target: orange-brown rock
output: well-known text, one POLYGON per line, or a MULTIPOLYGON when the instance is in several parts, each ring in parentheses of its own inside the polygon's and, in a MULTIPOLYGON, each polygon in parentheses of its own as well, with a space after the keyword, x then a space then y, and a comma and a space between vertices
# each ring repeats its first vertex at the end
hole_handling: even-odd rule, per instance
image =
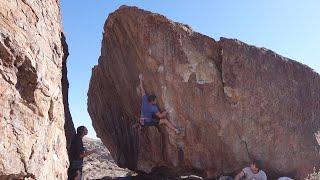
POLYGON ((218 41, 193 31, 190 27, 167 19, 163 16, 135 8, 125 6, 110 14, 105 24, 99 64, 93 68, 88 95, 88 109, 97 134, 108 148, 119 166, 149 173, 159 172, 175 175, 190 172, 198 173, 208 177, 213 177, 223 174, 235 173, 255 158, 264 161, 266 173, 272 179, 281 175, 287 175, 299 180, 307 172, 311 172, 313 166, 319 166, 319 146, 315 137, 320 127, 320 76, 310 68, 300 63, 283 57, 269 50, 248 45, 237 40, 222 38, 218 41), (172 108, 173 112, 169 113, 168 118, 174 124, 185 129, 181 135, 172 134, 166 127, 150 127, 140 130, 133 127, 134 119, 139 113, 141 99, 137 90, 140 72, 144 74, 146 91, 157 95, 160 109, 172 108))
MULTIPOLYGON (((68 89, 66 75, 66 65, 67 49, 62 32, 61 16, 58 1, 54 0, 5 0, 0 2, 0 138, 0 179, 66 179, 67 175, 68 160, 66 146, 66 140, 64 128, 65 120, 65 112, 69 113, 68 106, 64 107, 64 102, 67 103, 67 93, 68 89)), ((66 114, 70 121, 67 123, 71 129, 67 132, 74 132, 70 114, 66 114)))

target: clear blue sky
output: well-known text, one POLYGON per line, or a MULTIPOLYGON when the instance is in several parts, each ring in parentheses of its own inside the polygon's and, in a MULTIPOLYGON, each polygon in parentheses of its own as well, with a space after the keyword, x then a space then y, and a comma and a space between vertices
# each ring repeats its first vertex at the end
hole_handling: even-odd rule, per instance
POLYGON ((70 54, 68 60, 68 76, 70 85, 69 92, 69 100, 71 113, 74 121, 75 126, 84 125, 88 127, 90 137, 95 137, 95 133, 92 127, 90 118, 87 112, 87 94, 92 68, 97 62, 100 52, 103 28, 104 23, 108 15, 122 5, 133 5, 154 12, 162 14, 175 21, 187 24, 191 26, 193 30, 210 36, 217 40, 221 37, 236 38, 247 43, 260 47, 265 47, 274 51, 281 55, 301 62, 309 66, 319 73, 320 71, 320 0, 307 0, 303 1, 293 0, 263 0, 259 1, 255 0, 203 0, 199 1, 183 0, 163 0, 153 1, 133 0, 129 1, 115 0, 61 0, 62 15, 63 23, 70 54))

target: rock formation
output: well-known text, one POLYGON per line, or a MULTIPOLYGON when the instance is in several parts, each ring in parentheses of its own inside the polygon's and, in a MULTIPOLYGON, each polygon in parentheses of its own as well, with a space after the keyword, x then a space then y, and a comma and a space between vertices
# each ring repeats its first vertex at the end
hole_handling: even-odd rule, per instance
MULTIPOLYGON (((66 179, 68 160, 66 149, 66 141, 64 128, 65 116, 65 112, 69 112, 68 107, 64 107, 64 102, 67 102, 67 93, 68 89, 66 76, 66 65, 67 49, 62 30, 60 11, 58 4, 59 1, 53 0, 17 0, 15 1, 2 1, 0 7, 0 110, 0 179, 66 179)), ((75 132, 72 126, 71 115, 67 120, 67 124, 71 125, 70 133, 75 132)))
POLYGON ((208 177, 235 173, 255 158, 264 161, 266 172, 272 179, 281 175, 287 175, 299 179, 307 173, 312 171, 312 166, 319 166, 319 146, 314 135, 320 129, 320 76, 310 68, 300 63, 283 57, 267 49, 254 47, 234 39, 222 38, 218 41, 193 31, 186 25, 169 20, 163 16, 135 8, 123 6, 109 16, 105 24, 101 52, 98 65, 93 68, 88 95, 88 109, 96 132, 110 151, 114 159, 119 166, 149 173, 159 172, 174 175, 192 172, 208 177), (138 129, 132 126, 139 112, 141 98, 137 90, 139 73, 143 73, 145 78, 144 84, 148 93, 157 94, 159 106, 162 110, 172 108, 173 112, 168 115, 169 120, 184 130, 181 135, 176 135, 163 126, 138 129))
POLYGON ((69 107, 68 95, 69 83, 67 76, 67 58, 69 54, 68 51, 68 47, 65 40, 64 34, 62 32, 61 36, 62 35, 61 39, 64 56, 62 60, 62 77, 61 82, 62 88, 63 102, 64 108, 65 122, 64 126, 65 134, 67 145, 67 150, 69 151, 72 139, 76 132, 72 119, 69 107))

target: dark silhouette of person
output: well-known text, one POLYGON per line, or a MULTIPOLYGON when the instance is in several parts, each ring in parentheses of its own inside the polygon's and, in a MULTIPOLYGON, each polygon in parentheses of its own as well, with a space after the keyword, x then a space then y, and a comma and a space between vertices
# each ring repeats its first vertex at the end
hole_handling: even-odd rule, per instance
POLYGON ((96 153, 97 150, 96 149, 90 150, 86 150, 83 145, 82 138, 89 133, 86 127, 84 126, 79 126, 77 129, 77 134, 73 137, 70 148, 69 155, 70 165, 68 171, 68 180, 72 180, 70 179, 72 178, 70 174, 76 170, 79 170, 82 177, 83 158, 90 155, 94 153, 96 153))

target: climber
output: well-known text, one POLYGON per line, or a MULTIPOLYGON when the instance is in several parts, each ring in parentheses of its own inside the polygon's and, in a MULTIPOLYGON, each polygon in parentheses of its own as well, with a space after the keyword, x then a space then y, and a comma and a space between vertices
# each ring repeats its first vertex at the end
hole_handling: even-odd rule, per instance
POLYGON ((169 128, 174 131, 178 134, 180 131, 178 128, 174 127, 172 123, 167 119, 165 118, 168 112, 169 111, 160 112, 156 104, 156 97, 154 94, 148 95, 146 95, 146 93, 143 87, 143 77, 141 73, 139 76, 140 81, 140 85, 139 86, 142 96, 141 111, 140 124, 143 126, 155 126, 163 124, 167 126, 169 128))

